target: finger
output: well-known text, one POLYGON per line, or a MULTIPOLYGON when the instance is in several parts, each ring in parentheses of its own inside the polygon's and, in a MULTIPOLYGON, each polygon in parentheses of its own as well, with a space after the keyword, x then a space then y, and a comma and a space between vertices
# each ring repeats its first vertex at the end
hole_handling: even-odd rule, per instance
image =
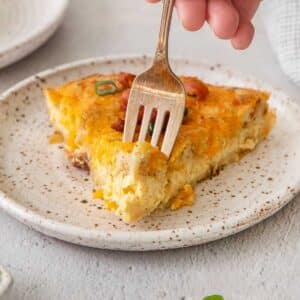
POLYGON ((238 28, 239 22, 239 15, 237 11, 230 0, 209 0, 207 9, 208 17, 208 21, 212 29, 219 38, 224 39, 231 39, 235 34, 238 28))
POLYGON ((234 48, 239 50, 243 50, 247 48, 249 46, 253 39, 255 30, 254 27, 251 22, 246 21, 242 21, 244 22, 241 22, 235 36, 232 38, 231 42, 234 48))
POLYGON ((160 2, 160 0, 147 0, 147 2, 153 3, 160 2))
POLYGON ((239 13, 241 18, 242 18, 249 21, 252 19, 261 1, 262 0, 233 0, 233 5, 235 6, 239 13))
POLYGON ((187 30, 194 31, 200 29, 204 23, 206 19, 206 0, 176 0, 176 6, 178 13, 180 19, 183 25, 187 30))

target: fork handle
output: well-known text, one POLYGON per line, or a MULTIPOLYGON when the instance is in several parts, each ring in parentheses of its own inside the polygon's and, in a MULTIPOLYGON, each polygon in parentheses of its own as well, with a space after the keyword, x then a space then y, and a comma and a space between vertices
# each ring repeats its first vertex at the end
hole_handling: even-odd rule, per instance
POLYGON ((156 53, 155 61, 160 61, 165 60, 166 64, 168 61, 168 44, 170 28, 175 0, 164 0, 163 3, 163 10, 161 19, 161 23, 159 37, 156 53))

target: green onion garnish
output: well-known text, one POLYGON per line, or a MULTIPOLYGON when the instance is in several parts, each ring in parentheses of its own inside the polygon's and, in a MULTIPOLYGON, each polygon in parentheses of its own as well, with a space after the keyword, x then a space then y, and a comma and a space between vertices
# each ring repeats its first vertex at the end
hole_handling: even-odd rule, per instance
POLYGON ((202 299, 204 300, 224 300, 224 297, 220 295, 210 295, 212 296, 208 296, 204 298, 202 299))
POLYGON ((151 137, 152 135, 154 130, 155 122, 150 122, 148 129, 148 132, 151 137))
POLYGON ((104 81, 97 81, 95 84, 95 91, 97 95, 102 96, 108 95, 116 93, 118 89, 114 81, 108 80, 104 81), (108 88, 100 89, 104 86, 108 86, 108 88))
POLYGON ((187 116, 189 111, 187 107, 185 107, 184 112, 184 117, 186 117, 187 116))

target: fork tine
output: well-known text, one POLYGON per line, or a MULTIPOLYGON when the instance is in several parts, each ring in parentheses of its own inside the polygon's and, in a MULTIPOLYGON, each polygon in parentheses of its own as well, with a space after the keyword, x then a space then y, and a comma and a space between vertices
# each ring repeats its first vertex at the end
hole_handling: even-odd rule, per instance
POLYGON ((144 106, 144 111, 142 123, 138 140, 140 142, 144 141, 146 138, 149 126, 151 115, 153 108, 151 106, 147 105, 148 106, 144 106))
POLYGON ((151 140, 151 145, 155 147, 157 145, 162 129, 165 118, 166 112, 161 109, 159 109, 158 112, 158 114, 155 121, 154 131, 151 140))
POLYGON ((138 114, 140 109, 140 105, 134 101, 134 93, 129 97, 133 97, 133 101, 129 101, 127 107, 126 116, 131 116, 125 118, 125 123, 123 137, 123 142, 132 142, 133 140, 137 122, 138 118, 138 114))
POLYGON ((161 149, 161 151, 167 155, 168 156, 170 155, 177 136, 179 130, 181 125, 181 120, 180 122, 181 115, 181 111, 179 110, 175 112, 170 112, 169 119, 167 126, 166 131, 161 149))
POLYGON ((172 14, 175 0, 163 0, 163 10, 158 44, 154 60, 152 66, 147 70, 136 77, 132 84, 131 91, 128 102, 125 124, 125 128, 123 136, 123 141, 133 141, 140 105, 143 104, 145 108, 141 129, 138 140, 143 141, 147 136, 147 131, 151 115, 150 108, 148 112, 147 106, 157 108, 158 112, 151 141, 152 146, 157 146, 164 122, 166 112, 169 111, 170 115, 166 132, 161 150, 168 156, 170 155, 178 133, 182 121, 184 110, 186 97, 184 87, 179 78, 171 70, 168 59, 168 43, 172 14), (153 98, 156 100, 153 102, 153 98))

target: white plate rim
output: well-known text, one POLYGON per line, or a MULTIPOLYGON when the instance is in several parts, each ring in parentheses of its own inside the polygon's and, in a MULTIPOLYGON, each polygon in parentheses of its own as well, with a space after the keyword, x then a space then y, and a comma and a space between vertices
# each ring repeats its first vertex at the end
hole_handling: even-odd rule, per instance
MULTIPOLYGON (((47 235, 73 243, 85 246, 91 246, 85 240, 96 240, 101 241, 104 246, 98 247, 113 250, 128 250, 132 251, 149 250, 157 250, 157 245, 151 246, 153 240, 169 244, 161 249, 165 249, 180 248, 185 247, 185 242, 189 242, 188 246, 198 245, 220 239, 240 232, 260 222, 273 215, 288 203, 295 198, 295 194, 300 193, 300 177, 297 182, 290 187, 294 190, 293 194, 281 191, 277 205, 272 204, 266 205, 266 213, 258 215, 254 213, 247 218, 247 222, 239 223, 239 217, 232 218, 230 225, 221 230, 223 223, 219 222, 215 226, 209 233, 203 230, 204 228, 199 225, 193 227, 193 232, 186 227, 178 228, 174 231, 181 236, 182 240, 180 243, 170 243, 169 237, 173 229, 161 230, 131 232, 125 231, 102 231, 98 229, 86 229, 76 226, 48 219, 24 207, 8 196, 7 194, 0 190, 0 207, 11 216, 28 226, 47 235), (206 239, 200 243, 198 240, 205 233, 206 239), (135 245, 137 242, 145 247, 130 247, 130 245, 135 245), (216 232, 221 233, 216 237, 216 232), (119 246, 124 244, 124 248, 119 246)), ((18 83, 9 89, 0 96, 0 101, 3 101, 17 90, 41 78, 54 75, 58 72, 67 70, 95 63, 103 63, 107 61, 126 59, 139 59, 152 57, 148 55, 124 55, 114 55, 85 59, 61 65, 36 74, 18 83)), ((208 64, 195 60, 188 60, 180 58, 173 58, 173 60, 187 61, 204 66, 209 66, 208 64)), ((254 76, 246 76, 231 68, 235 75, 256 81, 254 76)), ((262 86, 280 92, 281 90, 261 80, 262 86)), ((290 98, 286 100, 289 105, 299 109, 299 105, 290 98)), ((223 67, 223 71, 229 70, 223 67)))
POLYGON ((1 266, 0 267, 0 277, 1 275, 0 282, 0 296, 4 295, 4 294, 8 289, 11 286, 12 282, 12 278, 8 272, 1 266))
POLYGON ((32 34, 23 38, 23 39, 16 41, 0 52, 0 69, 8 66, 18 61, 32 53, 32 52, 38 48, 48 40, 55 32, 62 22, 68 6, 69 4, 69 0, 61 0, 61 7, 57 12, 54 18, 50 19, 45 25, 37 30, 32 34))

